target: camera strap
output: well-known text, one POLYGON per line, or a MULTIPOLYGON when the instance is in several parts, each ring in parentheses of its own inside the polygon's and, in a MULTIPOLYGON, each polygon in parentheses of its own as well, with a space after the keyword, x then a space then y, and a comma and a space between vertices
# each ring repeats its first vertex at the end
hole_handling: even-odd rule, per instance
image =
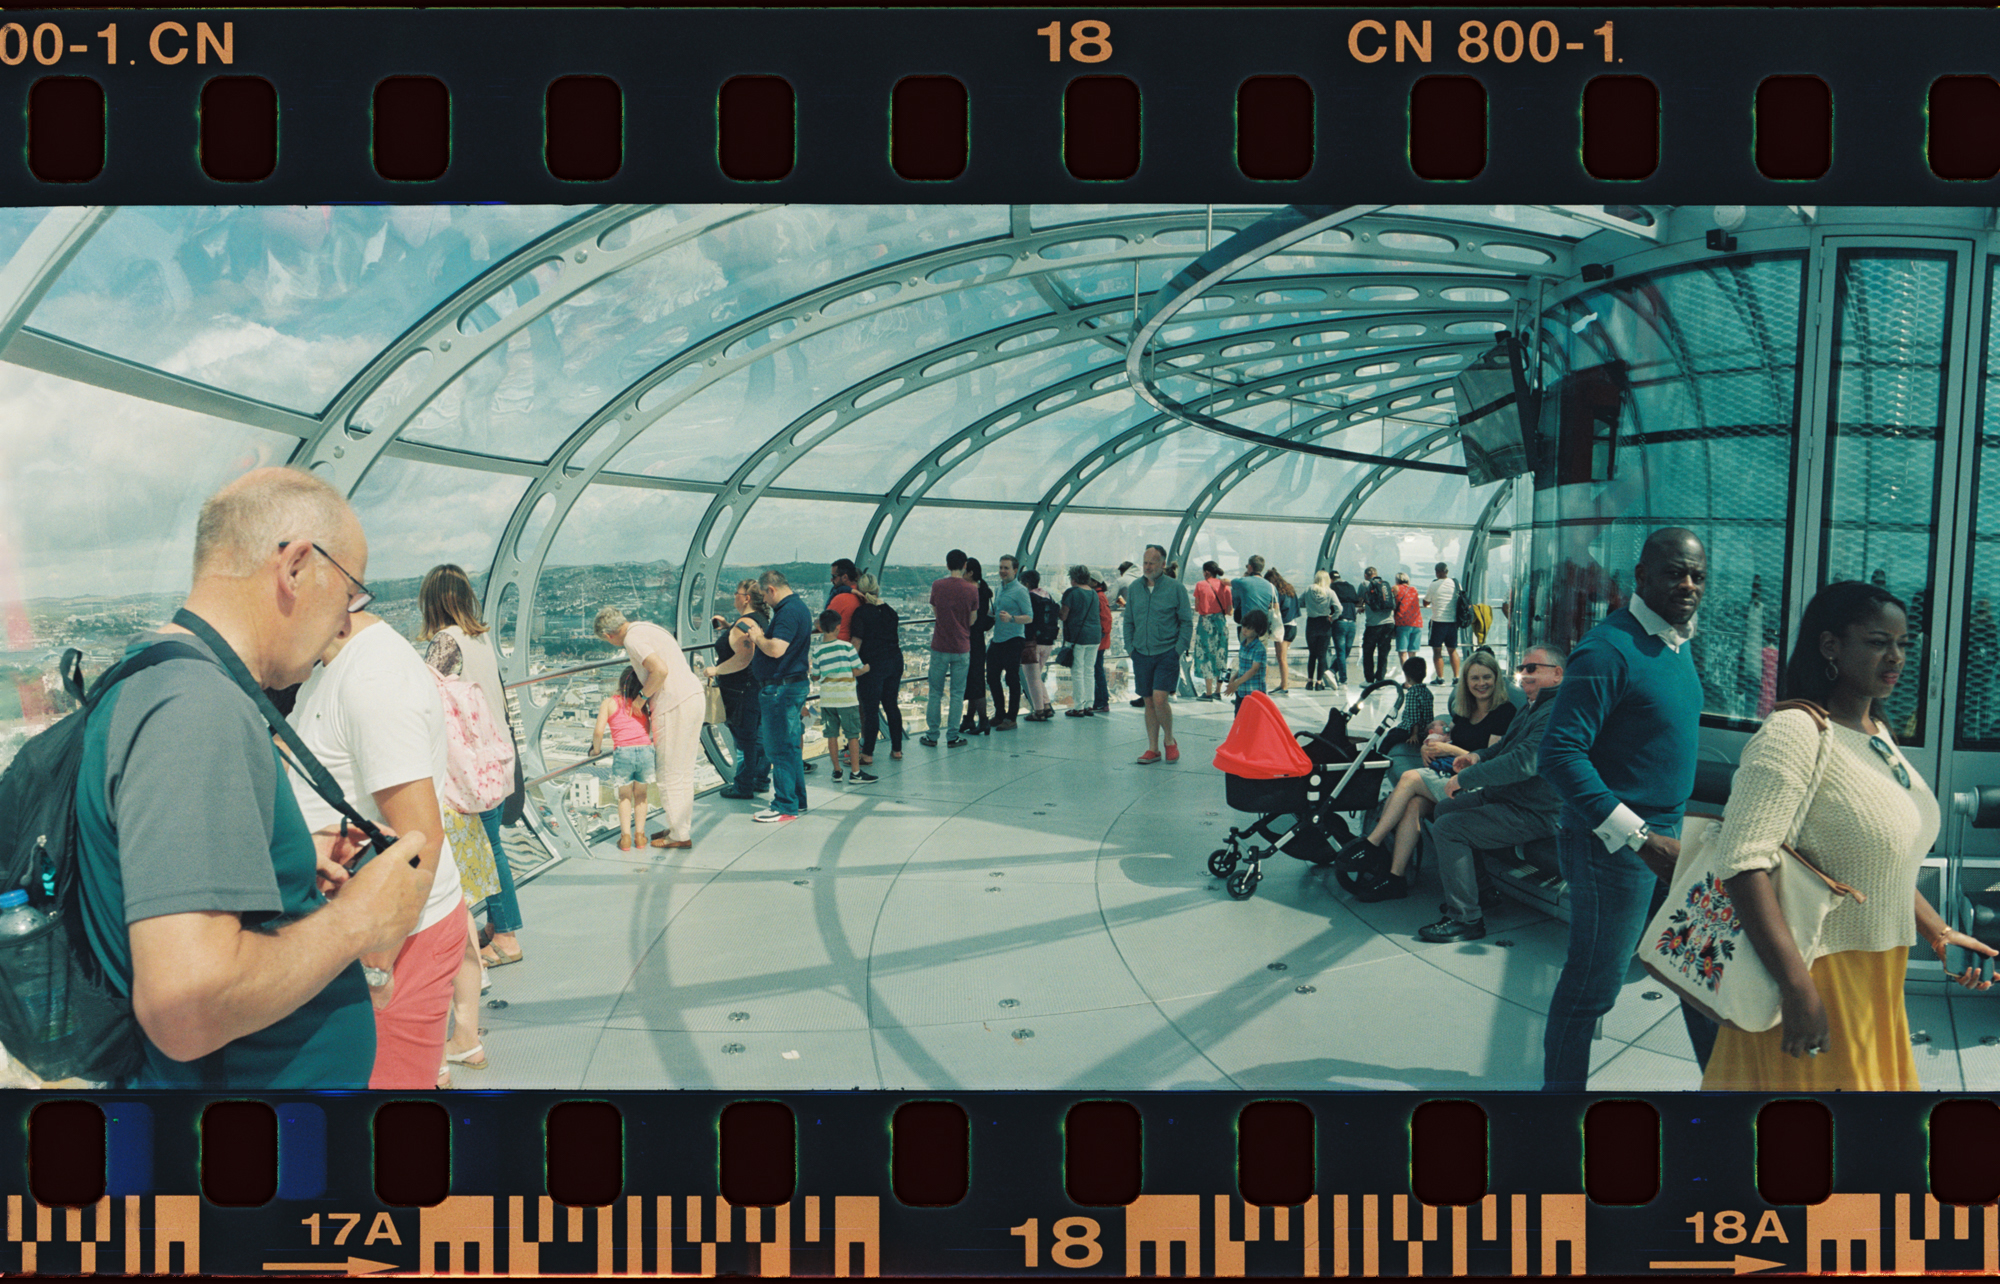
POLYGON ((237 654, 208 623, 183 607, 173 616, 173 623, 198 636, 214 653, 221 666, 252 701, 287 751, 284 756, 291 768, 299 773, 319 796, 363 832, 376 852, 386 851, 394 842, 354 809, 328 771, 307 748, 287 719, 280 713, 237 654))

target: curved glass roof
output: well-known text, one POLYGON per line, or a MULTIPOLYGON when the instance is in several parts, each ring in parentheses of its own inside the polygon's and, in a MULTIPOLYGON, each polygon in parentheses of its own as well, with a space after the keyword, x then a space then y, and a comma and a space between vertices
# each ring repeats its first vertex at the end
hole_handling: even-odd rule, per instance
MULTIPOLYGON (((452 559, 530 592, 541 567, 624 558, 689 570, 667 614, 701 615, 726 566, 854 553, 865 562, 928 564, 941 541, 1018 548, 1032 559, 1132 556, 1139 527, 1094 550, 1079 542, 1110 514, 1129 513, 1186 560, 1256 548, 1305 572, 1354 528, 1471 529, 1493 518, 1492 489, 1468 490, 1452 433, 1452 378, 1501 331, 1528 327, 1589 239, 1625 255, 1653 245, 1667 212, 1518 206, 1352 207, 1206 281, 1179 302, 1134 366, 1126 345, 1209 251, 1254 240, 1279 207, 1186 206, 185 207, 0 211, 9 418, 5 474, 22 596, 173 591, 184 584, 180 553, 130 557, 126 546, 174 549, 212 483, 253 461, 314 465, 352 494, 370 530, 375 577, 399 579, 452 559), (1172 406, 1254 433, 1264 444, 1205 432, 1172 406), (204 461, 192 471, 149 464, 153 448, 204 461), (1341 459, 1290 453, 1271 439, 1344 452, 1341 459), (59 510, 86 501, 95 517, 79 525, 59 510)), ((1702 374, 1733 362, 1725 340, 1694 338, 1679 357, 1702 374)), ((1696 307, 1702 281, 1673 284, 1696 307)))

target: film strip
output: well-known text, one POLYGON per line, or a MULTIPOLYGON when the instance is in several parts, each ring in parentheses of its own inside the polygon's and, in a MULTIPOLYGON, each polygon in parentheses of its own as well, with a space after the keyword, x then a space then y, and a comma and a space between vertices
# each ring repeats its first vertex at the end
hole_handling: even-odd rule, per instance
MULTIPOLYGON (((1989 206, 2000 163, 1994 16, 1975 10, 1124 10, 8 11, 0 23, 0 73, 24 106, 21 160, 0 175, 0 201, 16 206, 233 204, 1056 203, 1512 203, 1568 206, 1989 206)), ((12 1092, 17 1129, 0 1132, 0 1171, 12 1172, 0 1269, 83 1274, 1110 1275, 1617 1275, 2000 1271, 2000 1107, 1979 1091, 1802 1099, 1779 1094, 1495 1092, 1474 1079, 1449 1092, 956 1090, 950 1083, 913 1091, 265 1093, 12 1092)))

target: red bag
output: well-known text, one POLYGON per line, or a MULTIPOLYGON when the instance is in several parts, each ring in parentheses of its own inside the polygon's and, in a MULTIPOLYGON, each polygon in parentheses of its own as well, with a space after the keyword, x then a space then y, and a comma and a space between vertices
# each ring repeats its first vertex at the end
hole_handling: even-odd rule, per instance
POLYGON ((1230 775, 1250 779, 1274 779, 1306 776, 1312 769, 1312 762, 1298 744, 1281 711, 1264 691, 1254 691, 1247 696, 1237 714, 1231 730, 1214 757, 1214 766, 1230 775))

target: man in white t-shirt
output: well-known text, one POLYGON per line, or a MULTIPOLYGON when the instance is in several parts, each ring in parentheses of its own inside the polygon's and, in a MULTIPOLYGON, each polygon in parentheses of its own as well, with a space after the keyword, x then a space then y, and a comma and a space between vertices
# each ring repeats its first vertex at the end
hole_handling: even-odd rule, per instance
POLYGON ((1433 651, 1432 669, 1436 676, 1432 682, 1433 686, 1444 685, 1444 659, 1449 656, 1451 667, 1451 682, 1456 682, 1459 670, 1457 610, 1459 587, 1449 574, 1448 564, 1441 562, 1435 565, 1435 577, 1426 596, 1426 612, 1430 627, 1430 641, 1433 651))
MULTIPOLYGON (((419 855, 432 874, 432 888, 414 931, 397 950, 361 956, 375 1011, 377 1050, 369 1088, 434 1091, 443 1064, 453 980, 466 949, 468 917, 458 871, 447 838, 439 794, 448 772, 444 712, 435 680, 411 645, 374 614, 355 612, 298 692, 289 719, 308 749, 326 768, 356 811, 393 832, 419 831, 429 837, 419 855)), ((288 775, 306 824, 315 830, 338 829, 344 819, 294 771, 288 775)))
POLYGON ((656 760, 656 777, 667 830, 651 839, 654 847, 683 849, 692 847, 694 772, 704 711, 702 682, 694 674, 676 637, 664 627, 646 622, 629 622, 617 608, 607 607, 599 611, 594 622, 596 634, 613 645, 623 647, 641 681, 642 694, 650 701, 650 729, 656 760))

